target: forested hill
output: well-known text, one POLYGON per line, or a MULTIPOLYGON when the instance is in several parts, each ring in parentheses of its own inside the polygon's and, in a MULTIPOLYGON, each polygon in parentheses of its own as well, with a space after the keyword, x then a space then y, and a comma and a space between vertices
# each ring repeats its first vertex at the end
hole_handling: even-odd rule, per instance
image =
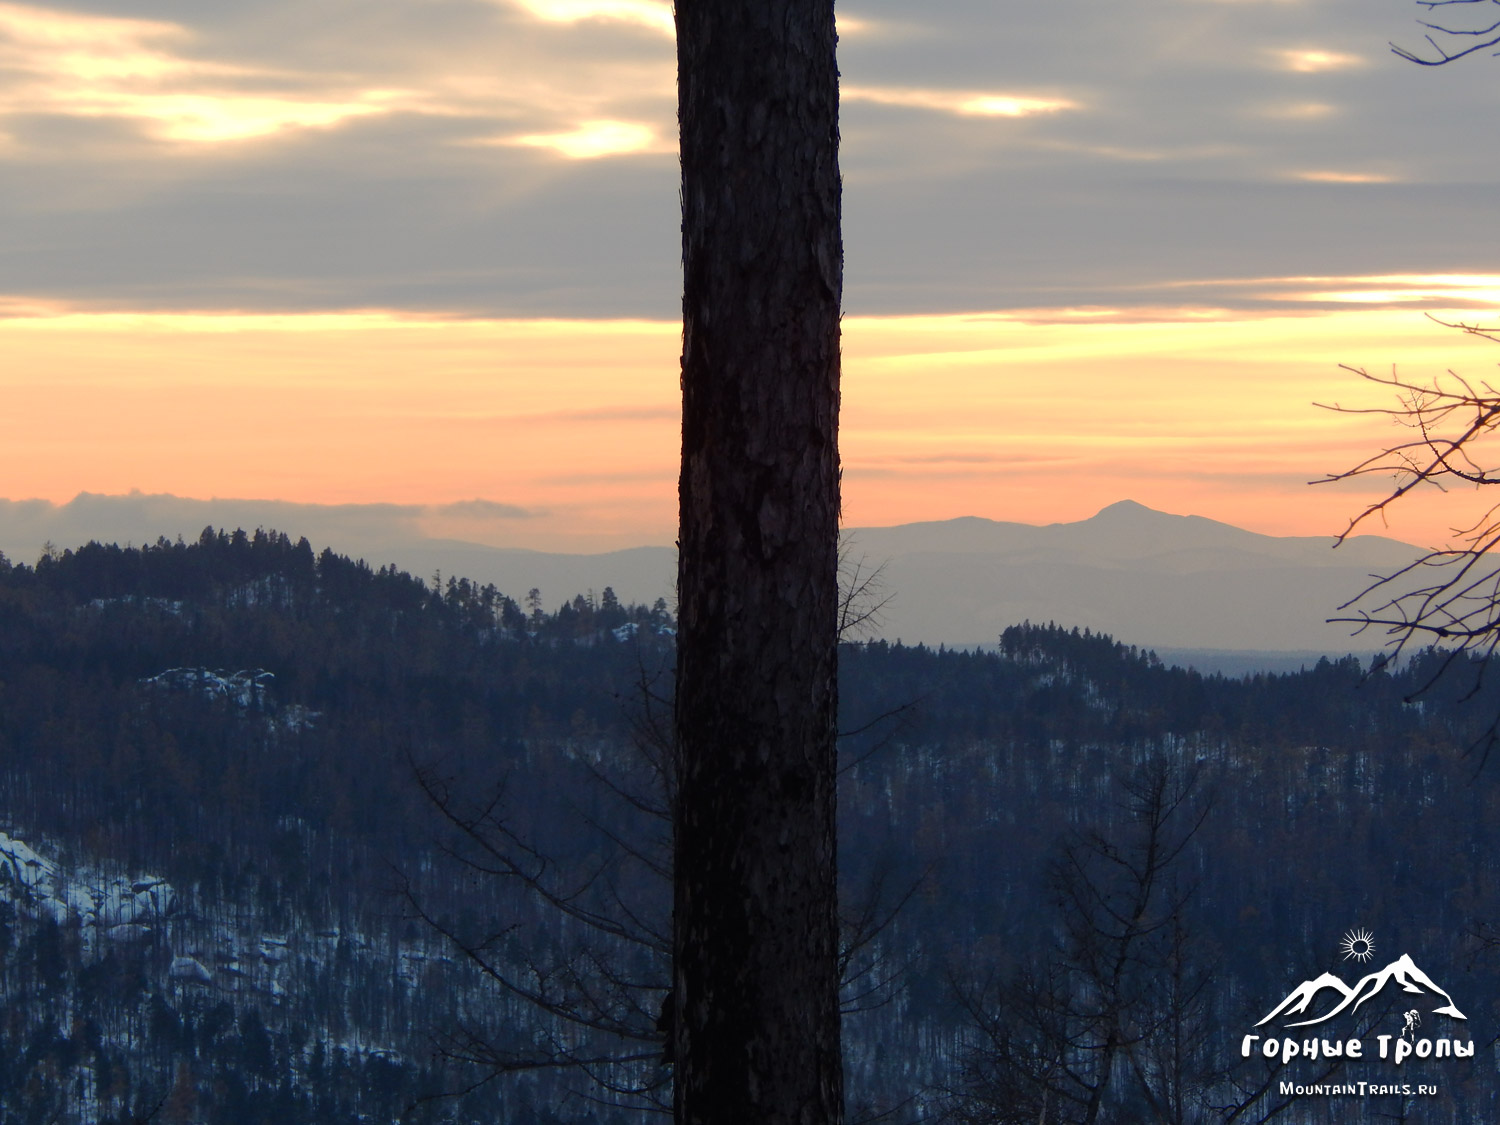
MULTIPOLYGON (((416 778, 477 801, 499 790, 502 821, 550 873, 610 871, 609 888, 659 924, 671 900, 648 865, 618 860, 660 846, 663 826, 619 794, 640 779, 642 754, 670 693, 673 635, 668 607, 621 605, 608 588, 545 607, 534 594, 373 568, 275 532, 205 531, 197 541, 50 551, 33 566, 0 564, 0 851, 22 840, 42 855, 32 882, 0 854, 0 981, 9 1017, 0 1027, 0 1120, 114 1121, 171 1101, 162 1119, 212 1123, 396 1120, 488 1121, 615 1120, 567 1093, 583 1080, 555 1070, 493 1082, 456 1101, 420 1099, 474 1078, 431 1052, 465 1026, 525 1047, 557 1029, 482 979, 390 893, 408 879, 425 909, 457 931, 500 925, 508 965, 553 965, 569 929, 512 887, 479 879, 443 858, 454 838, 416 778), (171 906, 81 910, 61 889, 72 871, 76 885, 171 886, 171 906)), ((1059 929, 1047 863, 1070 834, 1126 832, 1120 799, 1146 762, 1167 759, 1194 775, 1207 815, 1192 847, 1193 925, 1204 950, 1219 950, 1214 1026, 1229 1036, 1265 998, 1283 995, 1285 965, 1315 960, 1329 929, 1368 919, 1391 941, 1456 937, 1500 918, 1491 825, 1500 823, 1492 772, 1465 755, 1500 710, 1500 696, 1461 663, 1411 703, 1442 663, 1430 653, 1397 672, 1370 673, 1351 657, 1283 676, 1201 677, 1098 634, 1018 623, 988 652, 852 643, 841 650, 842 876, 850 909, 882 885, 889 901, 927 874, 876 946, 887 1004, 849 1020, 847 1061, 854 1104, 933 1110, 961 1063, 957 978, 1015 971, 1059 929)), ((655 1016, 661 965, 654 952, 641 963, 636 1008, 655 1016)), ((1475 1011, 1486 1011, 1495 990, 1460 982, 1475 1011)))
MULTIPOLYGON (((27 777, 8 815, 67 833, 86 830, 111 853, 148 863, 188 861, 213 841, 195 826, 205 819, 229 834, 242 821, 297 816, 357 836, 369 825, 382 839, 407 843, 411 759, 440 754, 457 768, 484 768, 541 739, 618 737, 625 733, 645 676, 661 691, 673 647, 667 606, 621 606, 610 590, 583 592, 549 611, 526 592, 503 592, 454 576, 424 581, 391 568, 376 569, 279 533, 205 530, 197 541, 126 547, 95 544, 42 556, 34 567, 0 562, 0 744, 10 775, 27 777), (236 707, 155 677, 171 669, 269 672, 253 696, 236 707), (243 722, 246 709, 283 717, 261 729, 243 722)), ((1228 679, 1178 669, 1099 634, 1019 624, 1004 631, 998 652, 938 650, 877 642, 843 649, 842 728, 860 729, 898 702, 899 739, 916 746, 980 739, 1044 747, 1058 743, 1131 744, 1169 736, 1235 740, 1268 747, 1344 743, 1357 733, 1385 743, 1416 734, 1460 744, 1478 737, 1494 705, 1487 692, 1458 705, 1470 682, 1462 676, 1427 697, 1427 710, 1403 702, 1432 675, 1431 658, 1418 660, 1400 674, 1368 676, 1353 657, 1289 675, 1228 679)), ((893 723, 881 723, 860 738, 890 738, 893 723)))
POLYGON ((376 569, 275 532, 205 532, 196 540, 134 548, 94 544, 43 556, 34 567, 0 564, 0 744, 9 774, 27 777, 8 815, 64 832, 86 831, 113 855, 149 863, 191 862, 250 827, 291 816, 358 836, 368 831, 389 843, 407 844, 406 798, 412 787, 408 758, 436 749, 458 762, 502 759, 524 741, 619 729, 622 699, 640 676, 638 655, 659 665, 672 644, 666 607, 619 606, 611 591, 579 596, 549 612, 460 578, 426 582, 390 568, 376 569), (245 699, 190 688, 182 676, 159 678, 172 670, 269 673, 245 699))

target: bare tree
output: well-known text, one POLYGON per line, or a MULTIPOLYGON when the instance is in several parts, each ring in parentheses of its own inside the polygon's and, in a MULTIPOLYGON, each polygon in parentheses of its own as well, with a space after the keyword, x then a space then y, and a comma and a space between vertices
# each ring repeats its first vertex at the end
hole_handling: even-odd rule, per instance
MULTIPOLYGON (((671 815, 675 791, 671 698, 660 691, 664 673, 642 660, 624 712, 631 738, 593 757, 565 755, 576 769, 575 821, 563 832, 584 846, 551 850, 513 823, 517 802, 509 784, 477 787, 474 778, 449 777, 438 764, 410 764, 414 778, 449 831, 439 847, 460 874, 479 880, 498 920, 472 919, 468 926, 431 908, 410 876, 398 872, 411 914, 443 936, 503 993, 530 1009, 527 1021, 496 1019, 492 1010, 447 1030, 436 1043, 442 1056, 471 1068, 472 1084, 440 1096, 458 1095, 510 1073, 548 1071, 568 1073, 570 1097, 670 1113, 672 1098, 669 1031, 672 872, 671 815)), ((881 941, 922 880, 889 886, 889 869, 878 865, 861 887, 841 887, 839 976, 842 1017, 856 1017, 885 1006, 904 988, 908 963, 892 957, 881 941)), ((878 568, 845 564, 840 599, 851 622, 878 611, 878 568)), ((906 714, 899 706, 847 733, 853 736, 906 714)), ((844 762, 844 770, 880 750, 879 743, 844 762)))
POLYGON ((839 333, 842 262, 833 0, 678 0, 676 6, 684 267, 683 408, 675 723, 673 986, 670 1008, 676 1121, 772 1125, 842 1121, 835 842, 839 333))
POLYGON ((1180 862, 1206 816, 1208 804, 1194 800, 1195 776, 1179 767, 1157 761, 1126 787, 1126 827, 1120 839, 1096 831, 1066 841, 1050 873, 1060 938, 1056 947, 1004 980, 993 976, 982 985, 956 987, 973 1036, 949 1105, 949 1118, 970 1125, 1018 1125, 1042 1122, 1075 1125, 1126 1119, 1179 1125, 1208 1119, 1208 1092, 1223 1081, 1223 1069, 1210 1057, 1207 992, 1213 969, 1192 942, 1182 910, 1192 890, 1179 880, 1180 862))
POLYGON ((1486 17, 1496 15, 1494 7, 1475 7, 1489 5, 1500 5, 1500 0, 1418 0, 1419 5, 1431 13, 1439 9, 1452 9, 1459 22, 1419 20, 1420 25, 1427 29, 1426 39, 1432 50, 1432 55, 1420 54, 1392 43, 1391 50, 1400 57, 1423 66, 1443 65, 1477 52, 1500 46, 1500 17, 1486 24, 1486 17))
MULTIPOLYGON (((1386 631, 1397 658, 1412 640, 1427 640, 1445 648, 1448 653, 1417 694, 1427 689, 1465 654, 1480 656, 1478 677, 1471 692, 1477 692, 1500 637, 1500 569, 1489 557, 1500 540, 1500 505, 1490 505, 1470 526, 1451 529, 1458 545, 1431 551, 1394 574, 1379 577, 1341 608, 1355 615, 1331 620, 1386 631)), ((1490 447, 1500 416, 1500 394, 1489 383, 1474 383, 1453 373, 1425 385, 1345 366, 1358 376, 1396 391, 1397 406, 1371 409, 1330 408, 1350 413, 1383 414, 1414 433, 1410 439, 1382 450, 1353 468, 1311 483, 1342 481, 1369 474, 1391 475, 1396 482, 1389 494, 1362 510, 1338 537, 1340 544, 1364 522, 1423 485, 1483 487, 1500 481, 1490 447)), ((1432 54, 1423 54, 1391 43, 1393 54, 1422 66, 1440 66, 1480 51, 1500 47, 1500 18, 1492 20, 1500 0, 1416 0, 1429 14, 1443 10, 1442 20, 1419 20, 1432 54)), ((1500 343, 1494 329, 1472 323, 1437 321, 1442 325, 1500 343)), ((1480 739, 1486 757, 1500 735, 1499 716, 1480 739)))
MULTIPOLYGON (((942 1117, 963 1125, 1085 1125, 1126 1121, 1143 1125, 1207 1125, 1211 1122, 1270 1123, 1285 1114, 1301 1096, 1280 1091, 1286 1075, 1279 1064, 1259 1057, 1245 1063, 1220 1057, 1222 1020, 1210 998, 1219 982, 1217 959, 1192 927, 1187 910, 1195 888, 1184 877, 1185 861, 1211 807, 1198 793, 1195 772, 1159 759, 1146 765, 1125 788, 1124 823, 1118 830, 1085 832, 1066 840, 1049 874, 1057 913, 1052 923, 1058 941, 1005 974, 995 972, 979 983, 955 980, 955 992, 968 1020, 968 1039, 942 1117)), ((1344 1063, 1328 1060, 1300 1082, 1326 1082, 1344 1063)))
MULTIPOLYGON (((1358 513, 1338 537, 1340 544, 1369 519, 1384 518, 1387 508, 1423 487, 1481 489, 1500 483, 1500 394, 1489 382, 1475 382, 1451 372, 1426 384, 1346 366, 1359 377, 1396 392, 1393 406, 1357 408, 1333 404, 1327 408, 1342 412, 1383 416, 1410 433, 1407 439, 1382 450, 1349 469, 1313 482, 1326 483, 1375 475, 1393 479, 1391 490, 1358 513)), ((1394 573, 1378 577, 1339 609, 1350 614, 1332 619, 1385 633, 1396 657, 1414 641, 1438 644, 1448 653, 1431 678, 1441 675, 1459 657, 1470 654, 1488 661, 1500 640, 1500 503, 1487 504, 1472 525, 1453 529, 1453 544, 1430 551, 1394 573)), ((1500 343, 1495 330, 1475 324, 1438 322, 1469 335, 1500 343)))
MULTIPOLYGON (((513 825, 507 784, 475 797, 472 779, 449 778, 434 765, 412 766, 416 780, 450 831, 441 849, 461 873, 483 885, 486 904, 500 906, 498 921, 465 921, 430 909, 409 877, 402 875, 404 895, 411 912, 444 937, 504 995, 519 1001, 529 1014, 524 1021, 497 1019, 488 1011, 446 1030, 437 1041, 438 1052, 478 1075, 469 1088, 444 1092, 448 1097, 516 1072, 562 1071, 587 1081, 569 1084, 575 1097, 664 1112, 670 1109, 671 1077, 665 1066, 661 1010, 670 975, 670 771, 651 730, 660 728, 648 693, 646 708, 637 717, 633 750, 602 761, 576 760, 580 805, 590 804, 582 789, 591 784, 611 799, 607 823, 580 810, 575 835, 585 846, 569 857, 550 851, 513 825)), ((652 685, 643 671, 641 692, 650 693, 652 685)))
POLYGON ((886 562, 872 563, 866 554, 855 555, 855 544, 846 532, 840 539, 839 558, 839 583, 838 638, 841 643, 856 643, 875 635, 885 619, 885 611, 894 596, 887 592, 885 584, 886 562))

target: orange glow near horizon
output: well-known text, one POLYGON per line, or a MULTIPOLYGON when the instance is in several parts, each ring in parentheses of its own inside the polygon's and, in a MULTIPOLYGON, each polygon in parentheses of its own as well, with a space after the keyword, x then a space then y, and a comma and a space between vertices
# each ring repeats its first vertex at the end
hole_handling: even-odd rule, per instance
MULTIPOLYGON (((1386 407, 1390 395, 1339 367, 1340 362, 1386 372, 1394 361, 1416 379, 1462 366, 1476 372, 1493 361, 1483 344, 1415 315, 1379 310, 1292 315, 1234 314, 1189 317, 1169 311, 1138 319, 1024 321, 1014 316, 906 318, 858 322, 846 333, 844 440, 846 515, 851 526, 975 514, 1036 524, 1084 519, 1114 500, 1129 498, 1165 511, 1206 516, 1272 535, 1329 535, 1340 531, 1385 481, 1308 487, 1307 481, 1350 467, 1400 436, 1386 419, 1320 410, 1314 403, 1386 407)), ((1455 523, 1471 518, 1472 496, 1416 497, 1393 511, 1389 529, 1371 522, 1360 529, 1430 543, 1444 538, 1455 523)))
POLYGON ((242 497, 318 503, 424 503, 486 498, 549 513, 521 524, 519 534, 603 544, 662 540, 674 473, 677 327, 660 323, 447 320, 373 313, 278 316, 79 314, 0 321, 1 386, 10 406, 0 423, 0 493, 62 501, 82 490, 114 494, 134 489, 199 497, 242 497))
MULTIPOLYGON (((672 541, 675 521, 678 325, 658 322, 464 320, 379 312, 297 315, 88 313, 10 303, 0 324, 0 497, 65 502, 78 493, 166 492, 189 497, 278 499, 309 503, 444 503, 479 498, 526 508, 530 518, 430 525, 429 532, 502 545, 584 551, 672 541)), ((1293 314, 1108 310, 846 319, 842 447, 846 523, 855 527, 972 515, 1034 523, 1078 520, 1124 497, 1167 511, 1202 515, 1270 534, 1326 535, 1339 531, 1378 485, 1307 487, 1306 481, 1349 466, 1398 434, 1380 419, 1318 410, 1315 401, 1384 407, 1390 398, 1337 366, 1341 362, 1423 378, 1451 368, 1481 379, 1498 356, 1490 346, 1403 310, 1359 309, 1293 314)), ((1472 495, 1409 499, 1385 534, 1432 543, 1474 512, 1472 495)))

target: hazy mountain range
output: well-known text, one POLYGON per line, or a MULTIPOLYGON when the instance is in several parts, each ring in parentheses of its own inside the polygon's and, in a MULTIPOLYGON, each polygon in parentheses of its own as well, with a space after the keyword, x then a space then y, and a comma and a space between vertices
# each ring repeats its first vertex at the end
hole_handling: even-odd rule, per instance
MULTIPOLYGON (((882 596, 889 596, 876 633, 889 639, 961 646, 993 644, 1002 628, 1026 620, 1081 626, 1206 667, 1234 665, 1233 653, 1260 654, 1245 665, 1296 664, 1310 654, 1376 651, 1383 638, 1371 635, 1351 637, 1352 626, 1326 622, 1376 574, 1390 573, 1421 553, 1415 547, 1377 536, 1357 536, 1333 551, 1331 537, 1271 537, 1202 517, 1165 514, 1127 500, 1109 506, 1085 521, 1038 526, 971 517, 890 527, 850 529, 848 554, 865 568, 881 567, 882 596)), ((672 547, 648 546, 599 554, 561 554, 490 546, 423 535, 419 519, 427 509, 404 505, 311 505, 272 501, 198 500, 135 493, 127 496, 81 495, 63 506, 41 501, 0 501, 0 550, 16 561, 32 562, 47 541, 63 549, 89 540, 146 543, 160 536, 193 538, 205 527, 275 528, 379 565, 390 562, 419 575, 457 575, 494 584, 518 600, 535 586, 548 606, 609 585, 625 601, 674 600, 675 565, 672 547)))

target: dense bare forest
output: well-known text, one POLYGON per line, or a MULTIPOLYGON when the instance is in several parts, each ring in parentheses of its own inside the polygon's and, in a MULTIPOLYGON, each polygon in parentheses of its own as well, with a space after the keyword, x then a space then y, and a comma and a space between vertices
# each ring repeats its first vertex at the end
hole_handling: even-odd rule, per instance
MULTIPOLYGON (((508 591, 372 568, 279 534, 206 531, 197 542, 50 551, 33 566, 0 563, 0 981, 0 1122, 635 1121, 670 1088, 660 1049, 670 896, 661 725, 674 645, 669 607, 621 605, 612 592, 508 591)), ((1204 677, 1097 634, 1019 623, 981 653, 866 642, 841 648, 841 816, 847 1075, 851 1119, 999 1121, 1330 1121, 1328 1102, 1282 1094, 1279 1080, 1379 1079, 1375 1062, 1242 1058, 1241 1039, 1297 982, 1340 967, 1339 937, 1367 926, 1382 955, 1408 951, 1465 1011, 1475 1056, 1423 1063, 1439 1094, 1371 1102, 1400 1120, 1493 1121, 1493 1072, 1497 787, 1482 750, 1500 698, 1474 664, 1426 653, 1395 671, 1324 660, 1294 676, 1204 677)))

